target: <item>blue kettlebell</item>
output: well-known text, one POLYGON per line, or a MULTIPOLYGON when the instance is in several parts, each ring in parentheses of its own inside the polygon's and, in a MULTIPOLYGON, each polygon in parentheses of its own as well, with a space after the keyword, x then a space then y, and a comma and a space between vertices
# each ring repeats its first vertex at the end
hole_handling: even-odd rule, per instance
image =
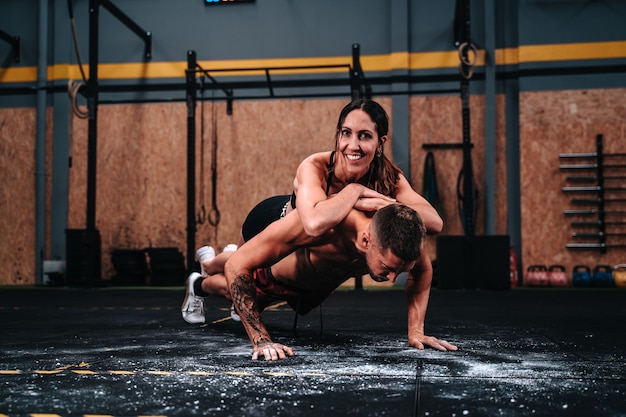
POLYGON ((578 265, 573 268, 572 285, 575 287, 589 287, 591 284, 591 272, 589 267, 585 265, 578 265))
POLYGON ((610 266, 606 265, 598 265, 594 268, 591 280, 592 286, 597 287, 614 287, 614 280, 612 274, 612 270, 610 266))

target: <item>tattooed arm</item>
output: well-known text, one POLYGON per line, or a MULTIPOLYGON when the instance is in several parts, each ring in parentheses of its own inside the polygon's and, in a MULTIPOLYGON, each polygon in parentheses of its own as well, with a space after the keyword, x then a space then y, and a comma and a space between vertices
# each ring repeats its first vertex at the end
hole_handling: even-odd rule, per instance
POLYGON ((276 360, 295 355, 292 348, 273 342, 262 320, 261 314, 262 310, 257 301, 254 277, 254 271, 260 268, 269 267, 292 253, 298 248, 313 240, 304 231, 296 210, 289 213, 286 217, 271 224, 262 232, 241 246, 231 257, 225 265, 225 275, 234 306, 248 335, 254 351, 252 356, 253 360, 262 357, 266 360, 276 360))
POLYGON ((283 359, 287 356, 295 356, 292 348, 273 342, 261 318, 261 311, 256 301, 256 289, 253 277, 248 273, 244 272, 236 275, 234 280, 230 286, 232 300, 241 318, 242 323, 248 335, 253 347, 253 352, 252 359, 255 360, 262 356, 267 360, 274 360, 283 359))

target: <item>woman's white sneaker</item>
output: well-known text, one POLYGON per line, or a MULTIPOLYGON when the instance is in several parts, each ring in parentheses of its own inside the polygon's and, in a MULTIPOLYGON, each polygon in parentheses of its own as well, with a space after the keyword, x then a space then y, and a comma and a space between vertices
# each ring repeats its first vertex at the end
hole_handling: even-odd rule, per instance
POLYGON ((239 247, 235 244, 229 244, 224 247, 223 252, 233 252, 237 250, 238 248, 239 247))
POLYGON ((194 292, 194 284, 197 279, 202 279, 202 276, 198 272, 193 272, 188 276, 186 283, 186 295, 181 308, 182 318, 187 322, 191 324, 198 324, 205 323, 205 312, 204 297, 197 296, 194 292))
POLYGON ((214 259, 216 255, 214 247, 208 246, 203 246, 196 251, 196 258, 200 264, 201 272, 201 276, 206 277, 207 275, 204 270, 203 261, 214 259))
POLYGON ((240 317, 236 312, 233 305, 231 305, 230 310, 230 315, 232 319, 233 320, 237 322, 241 322, 241 318, 240 317))

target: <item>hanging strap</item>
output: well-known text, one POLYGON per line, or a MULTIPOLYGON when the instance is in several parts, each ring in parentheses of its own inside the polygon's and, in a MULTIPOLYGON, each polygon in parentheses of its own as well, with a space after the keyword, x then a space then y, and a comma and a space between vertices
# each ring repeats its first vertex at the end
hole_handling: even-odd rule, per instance
POLYGON ((212 184, 212 192, 211 209, 208 217, 209 223, 213 226, 217 226, 220 221, 220 212, 217 206, 217 150, 218 146, 217 131, 217 116, 215 106, 213 104, 212 127, 212 162, 211 166, 212 184))
POLYGON ((204 105, 203 92, 204 94, 204 79, 200 78, 201 87, 199 92, 200 96, 200 170, 199 168, 200 175, 199 196, 200 206, 196 214, 196 224, 203 225, 206 219, 206 211, 204 195, 205 187, 205 172, 204 168, 205 142, 204 105))
POLYGON ((460 81, 460 92, 462 104, 463 158, 463 165, 457 180, 457 196, 462 225, 466 236, 471 236, 475 235, 476 217, 476 191, 474 180, 471 152, 472 145, 470 131, 469 81, 473 74, 473 67, 476 61, 476 49, 471 42, 470 7, 470 0, 457 0, 455 20, 455 42, 458 46, 460 81))

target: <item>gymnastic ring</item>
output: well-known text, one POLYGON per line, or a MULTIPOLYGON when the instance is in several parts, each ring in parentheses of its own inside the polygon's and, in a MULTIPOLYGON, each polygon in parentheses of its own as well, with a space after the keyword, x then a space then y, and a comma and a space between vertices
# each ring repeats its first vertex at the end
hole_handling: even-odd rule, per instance
POLYGON ((462 64, 472 67, 476 64, 478 52, 474 44, 469 42, 462 42, 458 48, 458 52, 459 58, 462 64), (468 53, 466 52, 470 52, 473 54, 473 58, 471 60, 465 59, 464 53, 468 53))
POLYGON ((219 211, 217 208, 213 207, 209 213, 208 219, 209 223, 213 226, 217 226, 219 224, 221 216, 219 211))

